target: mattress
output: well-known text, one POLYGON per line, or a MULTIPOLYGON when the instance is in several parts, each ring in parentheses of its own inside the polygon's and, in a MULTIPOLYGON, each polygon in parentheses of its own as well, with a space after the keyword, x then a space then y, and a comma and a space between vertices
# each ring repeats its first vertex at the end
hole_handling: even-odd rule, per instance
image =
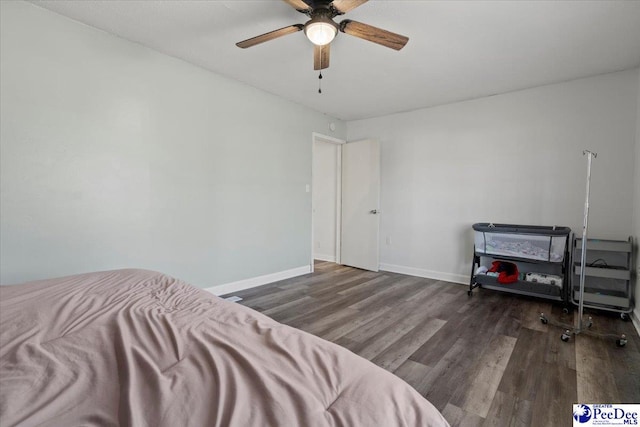
POLYGON ((216 297, 206 291, 160 273, 143 270, 116 270, 0 287, 0 424, 5 427, 16 425, 70 426, 74 425, 117 426, 447 426, 447 422, 431 404, 401 379, 339 346, 277 322, 251 309, 216 297))

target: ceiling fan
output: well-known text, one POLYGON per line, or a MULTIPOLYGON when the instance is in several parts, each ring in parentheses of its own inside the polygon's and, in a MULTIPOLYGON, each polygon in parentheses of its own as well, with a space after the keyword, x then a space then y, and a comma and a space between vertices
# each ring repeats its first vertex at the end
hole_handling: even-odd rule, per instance
POLYGON ((370 25, 347 19, 337 23, 332 19, 350 11, 367 2, 367 0, 283 0, 298 11, 306 15, 311 19, 304 24, 296 24, 276 30, 236 43, 239 48, 246 48, 290 34, 304 30, 307 37, 314 45, 314 70, 321 70, 329 67, 330 43, 337 35, 338 31, 391 48, 397 50, 402 49, 408 41, 408 37, 377 28, 370 25))

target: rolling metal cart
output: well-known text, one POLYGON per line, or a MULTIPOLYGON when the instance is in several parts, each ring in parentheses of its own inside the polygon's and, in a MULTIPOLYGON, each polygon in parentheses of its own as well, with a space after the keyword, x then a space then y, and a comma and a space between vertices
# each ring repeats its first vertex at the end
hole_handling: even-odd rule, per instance
MULTIPOLYGON (((625 241, 588 239, 586 244, 585 283, 583 294, 583 307, 620 313, 620 317, 624 320, 629 320, 629 314, 634 310, 634 303, 633 288, 631 284, 631 271, 633 244, 633 240, 631 236, 625 241)), ((574 259, 582 259, 582 239, 575 239, 573 247, 574 259)), ((579 285, 577 282, 572 288, 572 302, 577 306, 580 302, 580 292, 579 285)), ((574 262, 573 266, 574 272, 574 278, 580 276, 582 272, 582 262, 574 262)))

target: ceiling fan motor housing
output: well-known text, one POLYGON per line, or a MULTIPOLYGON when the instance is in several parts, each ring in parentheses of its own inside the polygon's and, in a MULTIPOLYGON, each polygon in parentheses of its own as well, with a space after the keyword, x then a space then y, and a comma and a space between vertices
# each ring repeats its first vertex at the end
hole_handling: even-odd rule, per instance
POLYGON ((324 10, 329 12, 331 18, 345 13, 339 10, 332 4, 334 0, 303 0, 305 4, 309 5, 309 9, 299 11, 312 17, 316 12, 324 10))

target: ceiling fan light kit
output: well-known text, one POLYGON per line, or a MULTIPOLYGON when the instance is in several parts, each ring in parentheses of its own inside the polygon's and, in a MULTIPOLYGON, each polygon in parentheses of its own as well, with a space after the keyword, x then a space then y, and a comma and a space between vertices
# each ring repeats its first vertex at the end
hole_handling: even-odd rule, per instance
POLYGON ((307 37, 314 45, 321 46, 328 44, 334 39, 338 31, 338 25, 328 17, 322 16, 321 17, 313 18, 305 24, 304 31, 307 37))
POLYGON ((330 44, 336 36, 340 32, 388 47, 397 50, 402 49, 408 41, 408 37, 378 28, 370 25, 347 19, 337 23, 333 20, 336 16, 343 15, 367 2, 369 0, 282 0, 300 12, 306 15, 311 19, 304 24, 296 24, 273 31, 236 43, 239 48, 247 48, 293 33, 304 30, 306 36, 314 45, 314 70, 320 70, 328 68, 330 60, 330 44))

